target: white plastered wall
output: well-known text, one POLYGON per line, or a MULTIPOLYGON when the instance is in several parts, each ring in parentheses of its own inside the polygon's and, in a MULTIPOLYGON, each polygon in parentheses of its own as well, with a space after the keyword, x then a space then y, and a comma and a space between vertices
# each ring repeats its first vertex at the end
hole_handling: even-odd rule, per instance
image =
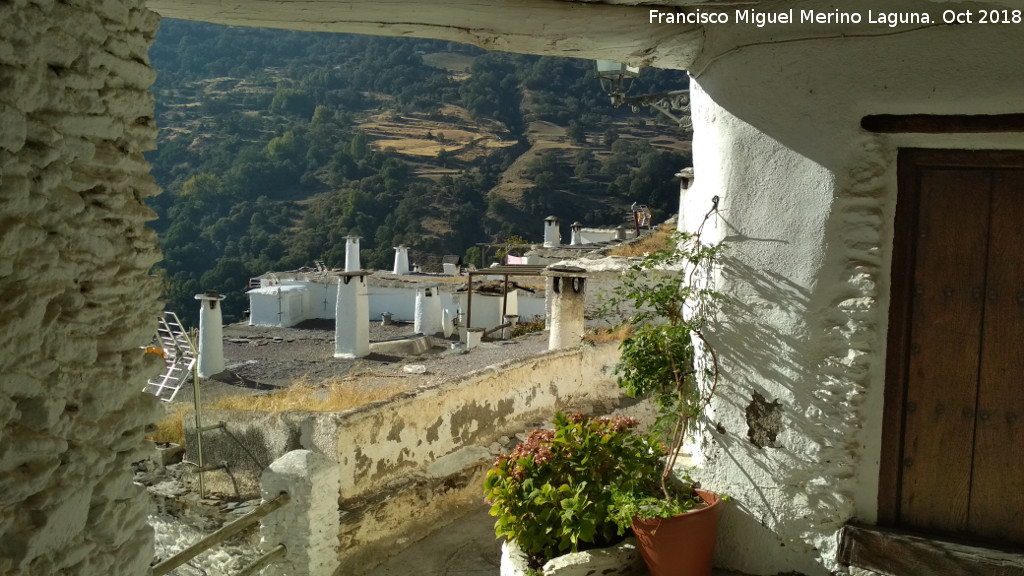
POLYGON ((839 527, 852 518, 869 523, 876 521, 891 248, 897 191, 895 162, 899 147, 968 148, 1023 148, 1024 142, 1018 135, 871 135, 859 127, 866 114, 986 114, 1018 112, 1024 81, 1009 60, 992 55, 1022 53, 1022 38, 1008 28, 960 26, 862 38, 837 38, 826 30, 711 28, 702 56, 692 68, 695 184, 684 199, 685 227, 693 232, 711 205, 711 196, 720 195, 720 214, 706 225, 707 239, 723 239, 730 245, 715 282, 732 299, 712 337, 721 361, 723 381, 698 444, 699 478, 708 486, 735 498, 722 518, 717 562, 756 575, 794 571, 823 575, 837 569, 834 560, 839 527))

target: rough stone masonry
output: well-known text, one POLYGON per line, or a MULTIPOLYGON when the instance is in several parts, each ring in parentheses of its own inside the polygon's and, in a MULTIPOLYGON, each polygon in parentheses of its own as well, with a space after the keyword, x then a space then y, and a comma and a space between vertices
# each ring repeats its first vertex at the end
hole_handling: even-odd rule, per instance
POLYGON ((157 400, 140 389, 157 367, 145 360, 137 346, 150 338, 159 309, 159 282, 147 272, 159 258, 155 233, 144 225, 154 217, 142 199, 159 193, 142 153, 155 147, 154 99, 147 91, 155 76, 146 56, 160 19, 139 0, 0 0, 0 383, 0 574, 39 575, 66 574, 145 575, 152 556, 152 531, 146 523, 147 497, 132 482, 130 463, 145 456, 144 428, 157 417, 157 400))

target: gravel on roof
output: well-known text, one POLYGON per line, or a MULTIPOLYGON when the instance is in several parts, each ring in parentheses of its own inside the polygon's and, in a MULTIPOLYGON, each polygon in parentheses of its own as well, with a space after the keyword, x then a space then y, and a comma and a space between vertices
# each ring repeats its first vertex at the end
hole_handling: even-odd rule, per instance
MULTIPOLYGON (((482 368, 509 360, 537 355, 546 351, 548 346, 547 331, 524 335, 516 339, 486 341, 468 352, 455 337, 447 339, 440 335, 435 336, 434 347, 422 354, 410 356, 389 355, 374 353, 359 359, 334 359, 334 320, 313 320, 291 328, 255 327, 242 323, 224 326, 224 350, 226 371, 212 379, 201 379, 203 404, 225 395, 263 394, 299 383, 316 386, 339 380, 356 389, 388 386, 398 393, 456 378, 482 368), (410 364, 424 365, 426 371, 422 374, 410 374, 403 369, 410 364)), ((369 335, 371 343, 410 337, 414 335, 412 323, 400 322, 386 326, 372 322, 369 335)), ((176 402, 192 402, 194 393, 190 382, 177 395, 176 402)))

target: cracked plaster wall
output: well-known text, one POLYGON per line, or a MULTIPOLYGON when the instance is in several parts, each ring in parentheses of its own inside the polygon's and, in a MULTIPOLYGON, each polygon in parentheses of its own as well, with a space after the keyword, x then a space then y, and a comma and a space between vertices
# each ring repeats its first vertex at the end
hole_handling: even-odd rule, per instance
MULTIPOLYGON (((382 487, 401 483, 440 458, 471 446, 490 445, 497 437, 520 432, 524 424, 551 417, 557 409, 589 409, 619 404, 624 398, 611 372, 618 355, 616 342, 544 353, 540 356, 484 367, 458 379, 423 386, 413 392, 339 413, 288 412, 279 414, 245 413, 233 411, 204 411, 203 417, 206 422, 226 421, 231 436, 215 430, 203 434, 204 457, 209 462, 229 461, 234 480, 217 471, 206 474, 207 487, 214 492, 233 493, 237 486, 248 497, 258 486, 257 481, 262 468, 288 451, 303 448, 326 454, 340 464, 342 499, 361 499, 380 491, 382 487), (232 435, 249 450, 240 450, 232 435)), ((195 462, 194 427, 191 416, 185 416, 188 457, 195 462)))
MULTIPOLYGON (((484 475, 497 453, 511 448, 497 443, 551 418, 556 410, 580 410, 601 415, 627 409, 633 415, 651 416, 650 407, 624 398, 611 371, 618 357, 617 341, 544 353, 538 356, 485 367, 461 378, 424 385, 413 392, 338 413, 287 412, 278 414, 258 414, 234 411, 204 411, 204 422, 223 421, 244 449, 221 430, 203 433, 203 446, 206 462, 229 462, 230 474, 219 471, 205 473, 205 484, 208 492, 232 494, 237 488, 244 499, 258 492, 258 477, 267 464, 291 450, 309 449, 338 461, 339 497, 344 512, 339 534, 346 566, 358 566, 378 560, 411 534, 433 529, 479 505, 484 475)), ((189 414, 184 417, 189 459, 195 462, 194 424, 189 414)))
POLYGON ((36 575, 73 574, 144 575, 152 557, 152 531, 146 523, 148 500, 142 488, 133 485, 130 463, 145 457, 144 428, 158 416, 158 400, 141 392, 142 383, 160 367, 146 362, 137 346, 150 338, 158 312, 158 283, 147 272, 159 258, 155 234, 143 224, 154 216, 141 199, 159 193, 141 153, 154 147, 153 98, 147 91, 155 76, 146 56, 160 19, 139 0, 7 0, 0 5, 0 383, 0 574, 36 575))

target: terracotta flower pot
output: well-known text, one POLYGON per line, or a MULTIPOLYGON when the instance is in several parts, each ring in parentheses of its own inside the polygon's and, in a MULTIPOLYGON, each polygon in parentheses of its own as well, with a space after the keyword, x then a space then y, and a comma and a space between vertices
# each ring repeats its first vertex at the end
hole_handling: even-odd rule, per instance
POLYGON ((657 518, 646 520, 634 518, 632 525, 639 549, 652 576, 710 576, 712 572, 713 557, 721 499, 716 494, 703 490, 696 490, 706 503, 706 507, 667 519, 657 518))

